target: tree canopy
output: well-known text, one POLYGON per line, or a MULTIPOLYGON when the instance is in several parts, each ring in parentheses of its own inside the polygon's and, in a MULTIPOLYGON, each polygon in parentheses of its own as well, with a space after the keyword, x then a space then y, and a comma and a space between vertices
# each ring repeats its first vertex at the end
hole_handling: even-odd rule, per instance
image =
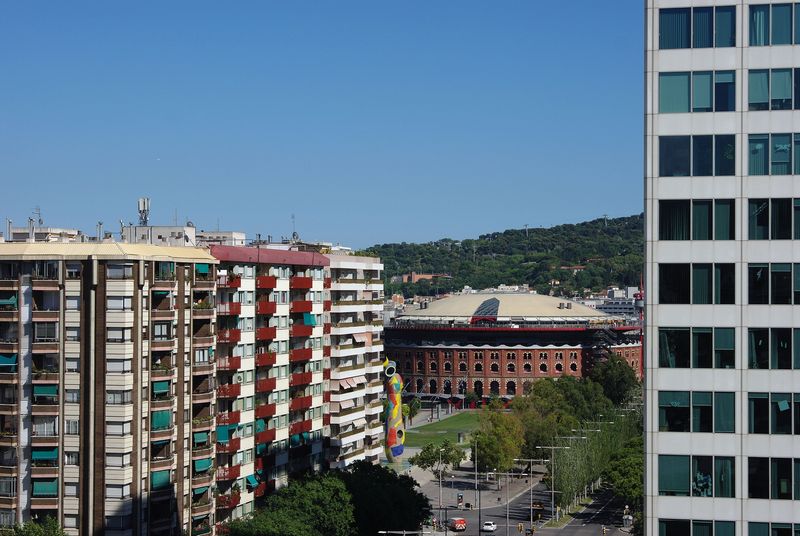
POLYGON ((423 469, 432 471, 437 478, 439 478, 439 473, 455 466, 458 466, 465 456, 464 451, 448 439, 444 439, 440 444, 434 443, 428 443, 415 455, 409 459, 410 463, 423 469))
POLYGON ((515 458, 520 457, 521 447, 520 438, 523 434, 523 428, 518 418, 510 413, 503 411, 499 402, 494 401, 480 414, 478 428, 473 434, 473 448, 477 450, 477 459, 478 469, 482 471, 490 471, 496 469, 500 471, 507 471, 513 467, 515 458))
POLYGON ((65 532, 60 526, 55 518, 48 516, 42 522, 31 521, 15 526, 12 532, 14 536, 66 536, 65 532))
POLYGON ((612 354, 607 361, 597 363, 591 370, 588 377, 601 386, 604 394, 611 402, 617 405, 621 404, 625 402, 639 383, 635 373, 631 367, 623 358, 616 354, 612 354))

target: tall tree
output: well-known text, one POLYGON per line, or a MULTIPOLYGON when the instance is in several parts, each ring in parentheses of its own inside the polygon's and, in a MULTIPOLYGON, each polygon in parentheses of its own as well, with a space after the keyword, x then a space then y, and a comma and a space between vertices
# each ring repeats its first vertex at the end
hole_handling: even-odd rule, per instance
POLYGON ((31 521, 14 527, 13 532, 13 536, 66 536, 65 532, 60 526, 55 518, 49 516, 40 522, 31 521))
POLYGON ((477 461, 479 470, 483 471, 496 469, 500 471, 508 471, 514 464, 514 459, 520 456, 522 445, 520 439, 523 434, 523 428, 517 416, 503 410, 499 404, 492 404, 486 409, 482 410, 479 419, 478 430, 473 433, 473 448, 477 450, 477 461))
POLYGON ((596 364, 589 373, 589 378, 600 385, 606 397, 612 401, 615 405, 619 405, 627 400, 639 382, 633 370, 625 360, 617 354, 612 354, 607 361, 596 364))
POLYGON ((458 466, 465 456, 464 451, 446 439, 439 444, 435 443, 428 443, 415 455, 409 459, 410 463, 425 470, 429 470, 433 472, 434 476, 438 479, 441 473, 446 471, 454 466, 458 466))

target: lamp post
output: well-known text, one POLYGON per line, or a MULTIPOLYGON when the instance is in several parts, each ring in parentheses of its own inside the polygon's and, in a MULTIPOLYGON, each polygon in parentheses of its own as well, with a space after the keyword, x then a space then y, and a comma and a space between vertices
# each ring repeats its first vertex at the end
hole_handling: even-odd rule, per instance
POLYGON ((475 473, 475 503, 477 504, 478 512, 478 520, 479 528, 481 525, 481 507, 479 486, 478 479, 478 466, 477 462, 478 456, 478 441, 475 437, 474 456, 473 461, 475 473))
POLYGON ((551 518, 555 519, 555 465, 555 449, 569 449, 569 446, 558 446, 552 445, 550 446, 537 446, 534 448, 541 449, 551 449, 551 476, 551 518))
MULTIPOLYGON (((510 512, 509 481, 510 472, 499 473, 496 469, 491 473, 496 477, 499 484, 499 476, 506 476, 506 536, 510 536, 510 512)), ((521 476, 526 476, 526 474, 522 472, 521 476)), ((483 526, 479 524, 479 529, 483 526)))
POLYGON ((532 528, 533 526, 533 511, 532 507, 533 501, 532 502, 533 488, 533 471, 532 466, 534 461, 539 461, 544 462, 544 459, 525 459, 515 458, 514 461, 517 462, 527 462, 530 464, 529 469, 530 474, 529 479, 530 483, 529 492, 529 500, 530 522, 532 528))

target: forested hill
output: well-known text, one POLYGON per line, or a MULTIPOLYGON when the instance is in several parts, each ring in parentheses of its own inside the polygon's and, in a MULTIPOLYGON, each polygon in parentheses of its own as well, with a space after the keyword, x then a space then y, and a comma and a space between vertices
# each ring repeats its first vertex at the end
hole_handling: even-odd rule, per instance
POLYGON ((381 244, 373 246, 364 252, 382 258, 387 279, 413 271, 420 273, 443 273, 451 275, 452 279, 440 278, 432 282, 423 281, 413 285, 394 283, 387 284, 386 293, 401 292, 407 296, 432 294, 461 289, 465 284, 477 289, 492 287, 502 284, 529 284, 541 293, 553 293, 557 295, 574 295, 588 288, 599 290, 611 285, 624 286, 638 286, 643 268, 644 235, 643 230, 644 218, 640 215, 608 219, 602 218, 582 223, 560 225, 548 228, 515 229, 483 235, 476 239, 457 240, 445 239, 422 244, 408 243, 381 244), (584 266, 581 271, 566 267, 584 266), (559 285, 550 285, 553 280, 559 281, 559 285))

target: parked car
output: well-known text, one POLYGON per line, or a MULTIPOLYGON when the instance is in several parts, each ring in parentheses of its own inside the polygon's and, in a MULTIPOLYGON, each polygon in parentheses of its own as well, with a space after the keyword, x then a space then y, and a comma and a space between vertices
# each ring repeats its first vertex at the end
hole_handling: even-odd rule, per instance
POLYGON ((467 521, 463 518, 452 518, 448 520, 448 528, 455 532, 461 532, 466 531, 467 527, 467 521))
POLYGON ((495 532, 497 529, 496 523, 492 521, 488 521, 484 522, 480 529, 481 532, 495 532))

